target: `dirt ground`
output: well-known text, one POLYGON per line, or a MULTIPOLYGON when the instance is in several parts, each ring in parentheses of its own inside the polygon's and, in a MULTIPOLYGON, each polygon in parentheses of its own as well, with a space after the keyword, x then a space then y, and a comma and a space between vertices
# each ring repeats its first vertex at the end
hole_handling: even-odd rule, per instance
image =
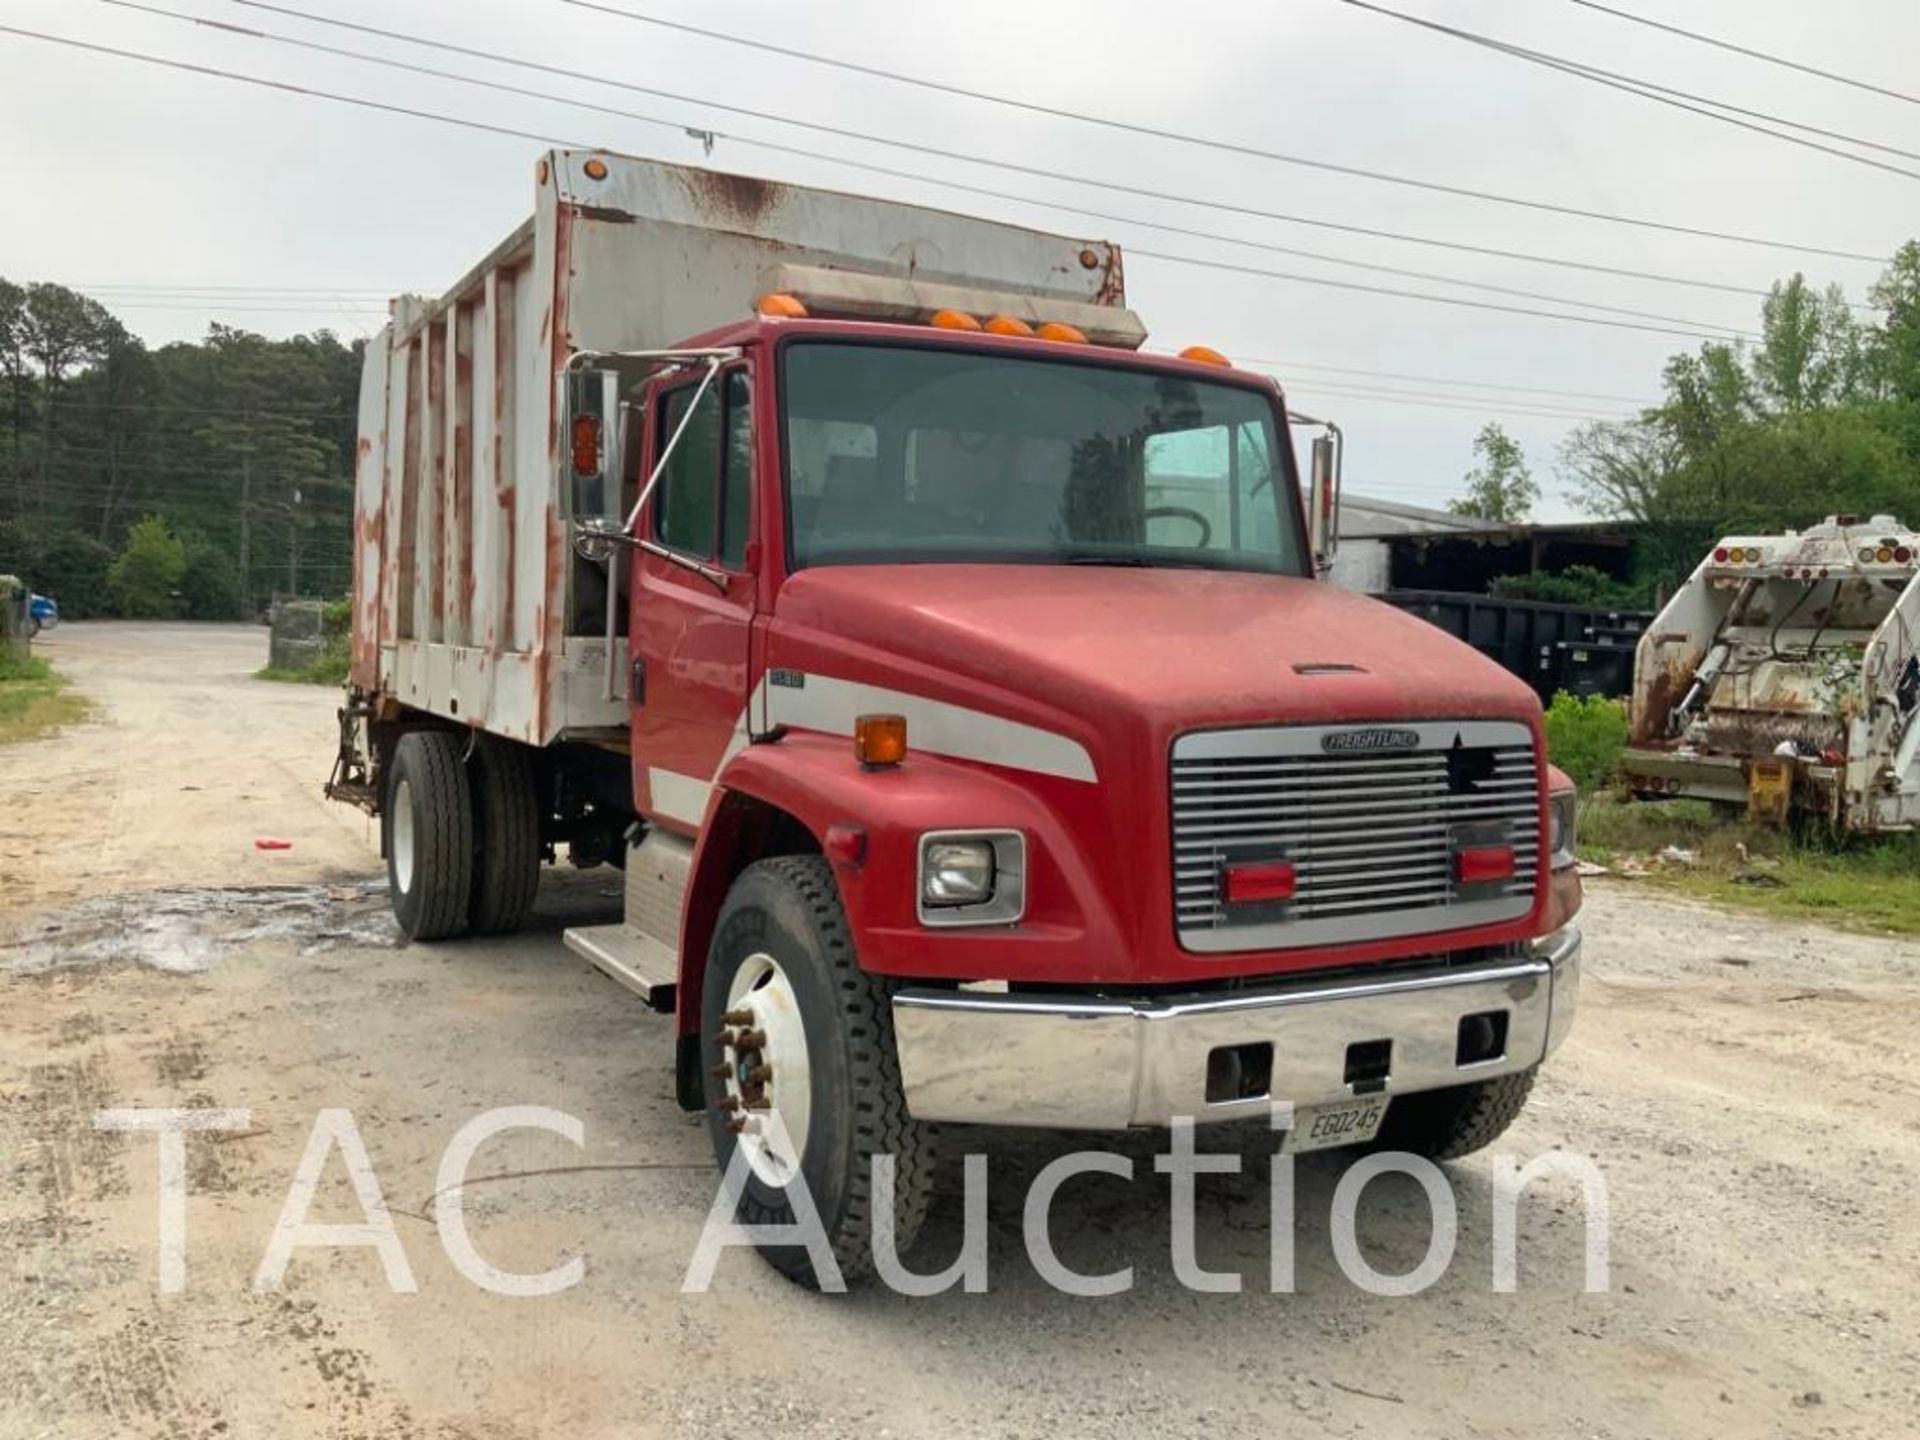
MULTIPOLYGON (((1452 1166, 1461 1227, 1454 1263, 1432 1289, 1398 1300, 1363 1293, 1335 1266, 1328 1215, 1347 1156, 1298 1163, 1296 1293, 1270 1294, 1267 1162, 1201 1182, 1200 1261, 1247 1277, 1242 1294, 1198 1294, 1177 1283, 1168 1257, 1166 1181, 1150 1167, 1162 1140, 953 1131, 955 1146, 989 1155, 991 1291, 912 1300, 876 1288, 834 1298, 798 1291, 744 1253, 727 1254, 708 1293, 682 1294, 681 1281, 714 1192, 706 1139, 671 1101, 669 1028, 562 948, 562 925, 617 910, 612 871, 550 875, 535 928, 512 941, 399 947, 384 908, 374 836, 362 818, 319 798, 333 742, 332 692, 252 681, 266 638, 254 628, 66 625, 44 648, 98 706, 96 721, 0 757, 0 1436, 473 1437, 1110 1435, 1689 1436, 1913 1435, 1920 1406, 1920 1002, 1920 946, 1684 906, 1612 884, 1590 893, 1583 1014, 1502 1149, 1527 1157, 1558 1146, 1596 1159, 1612 1201, 1610 1288, 1583 1293, 1583 1210, 1572 1182, 1542 1182, 1520 1207, 1518 1291, 1492 1293, 1491 1164, 1482 1156, 1452 1166), (367 1249, 302 1250, 276 1293, 251 1283, 319 1110, 348 1108, 369 1151, 419 1289, 395 1296, 367 1249), (585 1148, 525 1131, 489 1143, 467 1205, 477 1246, 495 1265, 534 1272, 583 1255, 582 1283, 549 1299, 498 1298, 467 1283, 448 1260, 430 1218, 439 1156, 457 1127, 488 1108, 548 1104, 582 1119, 585 1148), (184 1292, 158 1293, 156 1142, 94 1129, 98 1107, 245 1107, 246 1130, 189 1141, 190 1235, 184 1292), (1103 1300, 1063 1297, 1036 1277, 1018 1238, 1025 1185, 1049 1158, 1092 1143, 1134 1159, 1136 1179, 1078 1179, 1054 1207, 1061 1259, 1087 1272, 1134 1265, 1133 1289, 1103 1300)), ((1409 1270, 1427 1248, 1428 1212, 1417 1186, 1391 1176, 1366 1189, 1357 1228, 1380 1270, 1409 1270)), ((959 1247, 960 1206, 943 1202, 909 1263, 939 1269, 959 1247)), ((335 1158, 314 1217, 359 1219, 335 1158)))

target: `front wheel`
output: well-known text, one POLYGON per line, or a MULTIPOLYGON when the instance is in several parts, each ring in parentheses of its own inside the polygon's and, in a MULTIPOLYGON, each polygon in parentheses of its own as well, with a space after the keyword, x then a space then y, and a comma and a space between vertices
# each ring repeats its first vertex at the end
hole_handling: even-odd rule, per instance
MULTIPOLYGON (((935 1132, 907 1115, 894 1040, 891 1005, 895 983, 860 970, 831 868, 821 856, 790 856, 758 862, 740 874, 729 892, 711 944, 702 993, 704 1096, 716 1159, 724 1173, 740 1156, 746 1172, 737 1214, 745 1225, 794 1225, 794 1188, 803 1181, 843 1279, 854 1280, 872 1270, 873 1156, 891 1153, 895 1161, 893 1228, 897 1247, 909 1246, 923 1220, 931 1189, 935 1132)), ((762 1246, 764 1258, 789 1278, 816 1288, 822 1283, 806 1247, 762 1246)))
POLYGON ((1463 1157, 1487 1146, 1505 1132, 1518 1117, 1532 1089, 1538 1067, 1484 1081, 1394 1098, 1374 1145, 1377 1149, 1410 1152, 1437 1161, 1463 1157))

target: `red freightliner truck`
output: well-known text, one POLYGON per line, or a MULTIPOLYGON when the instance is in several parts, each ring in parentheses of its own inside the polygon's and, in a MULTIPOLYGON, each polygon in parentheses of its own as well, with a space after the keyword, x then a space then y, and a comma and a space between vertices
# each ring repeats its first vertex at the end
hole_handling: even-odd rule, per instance
MULTIPOLYGON (((360 402, 352 666, 330 794, 379 816, 398 924, 415 941, 517 929, 556 853, 624 869, 624 920, 567 931, 566 942, 674 1023, 679 1103, 706 1115, 719 1163, 747 1162, 742 1218, 778 1224, 803 1178, 844 1274, 870 1268, 874 1155, 895 1156, 894 1235, 904 1246, 925 1213, 940 1126, 971 1123, 1103 1129, 1254 1117, 1291 1102, 1290 1147, 1372 1142, 1444 1159, 1484 1145, 1509 1124, 1574 1017, 1580 954, 1572 785, 1546 763, 1539 704, 1522 682, 1427 624, 1325 582, 1337 518, 1338 430, 1289 412, 1280 387, 1201 348, 1154 355, 1126 302, 1118 248, 953 214, 596 152, 553 151, 537 162, 535 215, 438 301, 402 296, 367 354, 360 402), (1290 436, 1315 426, 1307 503, 1290 436)), ((802 1281, 816 1279, 805 1252, 776 1246, 767 1258, 802 1281)))

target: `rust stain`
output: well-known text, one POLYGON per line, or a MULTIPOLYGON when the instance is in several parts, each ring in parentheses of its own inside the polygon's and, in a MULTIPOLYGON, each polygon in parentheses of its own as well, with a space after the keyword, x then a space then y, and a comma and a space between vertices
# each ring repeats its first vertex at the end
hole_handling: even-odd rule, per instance
MULTIPOLYGON (((439 463, 428 469, 423 466, 422 484, 436 484, 440 490, 431 540, 431 569, 428 589, 430 625, 428 638, 436 641, 443 638, 445 621, 445 579, 448 560, 444 508, 447 485, 446 466, 448 458, 436 435, 424 437, 439 463)), ((427 352, 427 413, 430 424, 443 424, 447 401, 445 367, 446 346, 439 333, 441 327, 430 324, 423 333, 427 352)))
POLYGON ((471 642, 477 567, 474 549, 473 494, 472 401, 473 368, 472 339, 473 307, 464 305, 455 312, 454 432, 451 458, 456 549, 460 566, 455 615, 460 642, 471 642))
POLYGON ((737 224, 750 224, 785 201, 786 188, 779 183, 731 173, 694 169, 689 169, 684 174, 684 182, 697 203, 715 216, 737 224))
POLYGON ((1107 245, 1107 258, 1095 297, 1095 303, 1100 305, 1125 306, 1125 288, 1122 252, 1118 245, 1107 245))
POLYGON ((1650 678, 1643 693, 1637 693, 1632 715, 1632 726, 1629 743, 1636 746, 1656 745, 1664 739, 1666 720, 1689 676, 1685 672, 1669 665, 1650 678))

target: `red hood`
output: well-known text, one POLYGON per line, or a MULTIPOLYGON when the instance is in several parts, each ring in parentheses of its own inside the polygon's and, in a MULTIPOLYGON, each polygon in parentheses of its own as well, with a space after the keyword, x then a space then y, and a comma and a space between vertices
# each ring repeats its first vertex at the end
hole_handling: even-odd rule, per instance
POLYGON ((825 648, 847 647, 861 671, 895 657, 913 671, 925 667, 1081 720, 1128 710, 1163 734, 1203 725, 1493 716, 1524 719, 1539 712, 1533 692, 1515 676, 1422 620, 1326 583, 1280 577, 1183 569, 1068 566, 914 564, 807 568, 786 580, 777 600, 775 630, 825 648))

